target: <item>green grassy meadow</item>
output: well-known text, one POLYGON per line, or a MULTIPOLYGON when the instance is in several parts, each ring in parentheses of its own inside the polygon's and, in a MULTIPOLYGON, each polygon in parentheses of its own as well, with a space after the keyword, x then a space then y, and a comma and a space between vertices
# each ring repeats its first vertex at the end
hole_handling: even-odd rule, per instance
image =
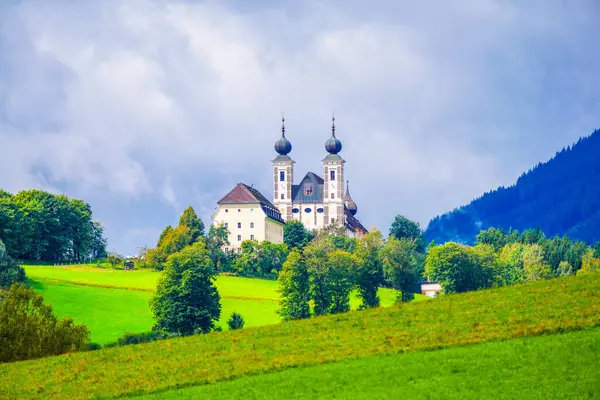
POLYGON ((416 352, 370 357, 302 368, 290 369, 280 372, 242 377, 238 379, 141 396, 140 399, 239 399, 242 392, 245 399, 328 399, 336 398, 351 399, 429 399, 433 398, 456 399, 472 398, 483 399, 586 399, 600 398, 600 328, 562 334, 532 337, 457 347, 427 352, 416 352))
MULTIPOLYGON (((160 273, 149 271, 127 271, 89 266, 59 267, 47 266, 25 266, 29 281, 37 292, 43 295, 46 303, 51 305, 59 317, 71 316, 76 323, 84 323, 91 332, 91 341, 100 344, 113 342, 126 333, 137 333, 150 330, 153 322, 149 301, 156 286, 160 273)), ((274 324, 281 321, 276 312, 278 304, 277 281, 229 276, 218 276, 216 284, 221 296, 222 314, 218 325, 227 330, 226 321, 232 312, 238 312, 244 317, 246 327, 274 324)), ((381 304, 388 307, 394 303, 394 290, 380 289, 381 304)), ((352 308, 357 308, 360 302, 354 295, 351 300, 352 308)), ((424 296, 417 295, 417 301, 428 298, 424 296)))
MULTIPOLYGON (((0 365, 0 392, 7 398, 85 398, 148 394, 283 371, 290 368, 301 368, 382 356, 420 354, 425 350, 435 350, 487 342, 498 342, 518 338, 562 333, 600 327, 600 274, 584 276, 575 276, 494 289, 441 297, 435 300, 353 312, 271 325, 154 342, 0 365)), ((434 368, 430 373, 431 384, 451 382, 445 371, 438 379, 434 368)), ((571 352, 571 362, 576 363, 587 349, 584 345, 578 352, 571 352)), ((374 375, 370 367, 358 367, 366 375, 374 375)), ((374 362, 373 372, 386 367, 374 362)), ((537 380, 554 379, 541 373, 537 380)), ((582 380, 596 377, 585 373, 582 380)), ((462 367, 455 367, 458 378, 462 367)), ((513 368, 499 364, 494 368, 513 368)), ((450 368, 439 359, 439 365, 450 368)), ((483 374, 489 372, 478 369, 483 374)))

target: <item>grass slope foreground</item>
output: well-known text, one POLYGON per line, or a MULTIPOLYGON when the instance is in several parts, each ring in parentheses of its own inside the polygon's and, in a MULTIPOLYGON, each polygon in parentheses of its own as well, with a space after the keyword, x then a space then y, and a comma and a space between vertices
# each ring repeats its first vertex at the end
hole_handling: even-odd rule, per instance
POLYGON ((583 277, 576 276, 495 289, 442 297, 429 302, 411 303, 396 307, 373 309, 255 328, 209 334, 136 345, 0 365, 0 392, 4 398, 76 398, 107 397, 162 392, 177 388, 208 384, 246 376, 280 371, 293 367, 302 367, 382 355, 396 354, 418 350, 431 350, 461 345, 572 331, 600 326, 600 273, 583 277))

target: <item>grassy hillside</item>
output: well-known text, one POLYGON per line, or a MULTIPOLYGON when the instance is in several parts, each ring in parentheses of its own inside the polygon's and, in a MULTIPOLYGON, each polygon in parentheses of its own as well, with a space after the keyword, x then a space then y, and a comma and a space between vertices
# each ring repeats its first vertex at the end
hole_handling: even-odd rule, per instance
POLYGON ((173 388, 211 383, 249 375, 279 371, 292 367, 300 367, 386 354, 393 354, 416 350, 437 349, 451 346, 569 331, 600 326, 600 274, 585 276, 571 277, 443 297, 432 301, 348 313, 293 322, 144 344, 0 365, 0 393, 6 393, 5 397, 70 398, 83 398, 95 396, 116 396, 128 394, 162 391, 173 388))
MULTIPOLYGON (((127 271, 81 266, 67 267, 25 266, 27 275, 35 290, 44 296, 45 302, 52 305, 58 316, 71 316, 76 322, 86 324, 91 332, 91 340, 96 343, 103 344, 115 341, 126 333, 136 333, 150 330, 153 323, 152 315, 148 303, 156 286, 160 273, 148 271, 127 271)), ((226 320, 233 311, 242 314, 248 327, 279 323, 280 319, 276 312, 278 305, 277 282, 273 281, 241 277, 219 276, 216 283, 221 296, 222 314, 219 324, 223 329, 227 329, 226 320)), ((393 304, 395 294, 392 290, 381 289, 379 293, 384 307, 393 304)), ((353 295, 351 303, 354 309, 360 304, 358 298, 353 295)), ((423 300, 427 297, 418 295, 416 300, 423 300)))
POLYGON ((376 356, 241 378, 234 380, 141 396, 140 399, 239 399, 242 392, 245 399, 364 399, 368 398, 387 399, 429 399, 433 398, 456 399, 474 398, 481 399, 585 399, 600 398, 600 328, 563 334, 534 337, 456 347, 430 352, 415 352, 383 356, 376 356))

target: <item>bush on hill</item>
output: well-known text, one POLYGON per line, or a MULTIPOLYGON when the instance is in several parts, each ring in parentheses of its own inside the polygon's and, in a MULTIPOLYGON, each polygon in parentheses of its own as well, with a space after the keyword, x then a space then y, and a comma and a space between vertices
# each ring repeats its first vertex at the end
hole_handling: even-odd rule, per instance
POLYGON ((74 324, 71 318, 59 320, 54 316, 51 306, 45 305, 41 296, 35 293, 33 289, 21 284, 14 284, 10 289, 0 292, 0 362, 23 360, 85 350, 88 346, 88 329, 83 325, 74 324))

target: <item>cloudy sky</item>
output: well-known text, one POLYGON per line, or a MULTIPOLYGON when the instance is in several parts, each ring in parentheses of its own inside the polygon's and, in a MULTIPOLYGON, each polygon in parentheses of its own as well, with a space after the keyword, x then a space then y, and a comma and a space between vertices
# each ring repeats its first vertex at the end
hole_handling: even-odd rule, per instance
POLYGON ((343 141, 346 172, 362 223, 387 231, 394 215, 401 213, 426 225, 429 219, 500 185, 509 185, 525 170, 551 157, 555 151, 600 128, 600 7, 595 0, 508 0, 416 1, 382 0, 226 1, 106 0, 66 1, 0 1, 0 187, 13 192, 29 188, 40 188, 84 199, 92 205, 95 217, 104 223, 110 248, 129 255, 139 246, 153 244, 164 225, 175 223, 182 210, 191 203, 207 224, 218 199, 239 182, 253 184, 271 198, 273 144, 280 134, 280 116, 284 111, 298 180, 309 170, 320 174, 331 114, 335 112, 338 137, 343 141))

